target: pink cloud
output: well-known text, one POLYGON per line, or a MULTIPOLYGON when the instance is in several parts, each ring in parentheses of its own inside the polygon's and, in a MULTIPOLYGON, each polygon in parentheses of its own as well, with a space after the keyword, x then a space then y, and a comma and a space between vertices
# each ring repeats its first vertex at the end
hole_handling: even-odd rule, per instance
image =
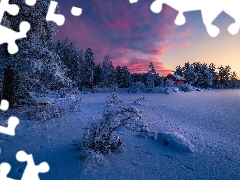
POLYGON ((182 47, 186 47, 190 45, 190 42, 189 41, 185 41, 185 42, 179 45, 182 47))
POLYGON ((187 27, 184 31, 178 32, 176 35, 177 38, 180 38, 188 36, 191 36, 196 33, 192 31, 191 27, 187 27))
POLYGON ((152 61, 155 63, 156 69, 161 75, 171 71, 166 69, 163 63, 160 61, 160 57, 165 55, 165 53, 171 49, 175 48, 175 43, 172 43, 170 39, 174 37, 183 37, 191 34, 191 30, 190 28, 182 32, 176 32, 176 26, 174 22, 177 12, 173 9, 167 6, 165 6, 160 14, 155 14, 151 12, 150 7, 151 2, 147 1, 140 1, 135 4, 130 4, 128 0, 124 1, 116 0, 107 0, 103 2, 99 0, 89 0, 88 2, 81 0, 81 3, 77 3, 78 1, 71 0, 62 11, 66 17, 66 21, 64 25, 58 28, 59 30, 57 37, 53 38, 56 40, 67 37, 72 41, 76 41, 76 46, 84 49, 85 50, 90 46, 93 50, 96 63, 101 63, 104 56, 109 55, 115 67, 117 65, 128 66, 132 72, 148 72, 148 64, 152 61), (73 5, 83 8, 83 14, 79 17, 74 17, 70 14, 70 10, 72 5, 73 5))

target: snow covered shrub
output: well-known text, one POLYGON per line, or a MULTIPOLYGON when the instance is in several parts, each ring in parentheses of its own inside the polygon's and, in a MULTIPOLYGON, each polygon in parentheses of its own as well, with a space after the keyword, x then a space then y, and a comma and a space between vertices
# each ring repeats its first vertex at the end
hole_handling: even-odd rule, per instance
POLYGON ((133 82, 130 88, 129 87, 129 92, 133 93, 142 92, 146 92, 146 85, 145 87, 144 83, 140 82, 133 82))
POLYGON ((32 116, 30 117, 38 121, 45 122, 47 120, 53 119, 59 117, 60 113, 58 110, 58 108, 54 108, 53 106, 47 106, 49 107, 44 106, 41 106, 36 108, 38 110, 37 113, 33 114, 34 113, 32 110, 31 114, 28 115, 32 116))
POLYGON ((20 117, 43 122, 50 120, 53 120, 61 117, 73 112, 77 112, 80 111, 81 104, 83 103, 83 98, 79 97, 76 95, 71 95, 67 94, 65 98, 56 99, 55 95, 59 95, 57 93, 56 94, 52 94, 52 97, 48 98, 49 97, 44 97, 30 98, 19 101, 15 108, 14 109, 16 112, 18 117, 20 117))
POLYGON ((69 108, 71 111, 75 111, 76 112, 80 110, 79 108, 80 106, 83 102, 84 98, 82 98, 75 96, 70 96, 69 98, 71 102, 70 106, 69 104, 69 108))
POLYGON ((173 87, 171 86, 175 86, 175 82, 171 79, 167 79, 166 82, 166 86, 173 87))
POLYGON ((64 88, 62 88, 58 90, 58 95, 59 93, 60 98, 65 98, 66 96, 66 89, 64 88))
POLYGON ((175 93, 179 92, 179 88, 174 86, 172 87, 165 87, 165 93, 168 94, 175 93))
POLYGON ((83 142, 81 144, 81 149, 85 153, 90 150, 95 152, 98 153, 105 154, 109 154, 114 151, 122 147, 122 145, 121 134, 115 131, 121 127, 124 127, 131 131, 140 132, 144 137, 146 136, 148 131, 148 127, 146 123, 138 124, 138 121, 139 123, 141 119, 141 115, 139 112, 135 107, 122 106, 117 109, 112 108, 110 109, 105 109, 99 123, 95 124, 92 124, 88 127, 84 136, 83 142))
POLYGON ((63 109, 54 104, 45 104, 31 105, 23 104, 25 105, 20 105, 17 107, 8 111, 9 112, 0 113, 2 115, 5 117, 7 117, 12 114, 14 114, 21 119, 25 119, 34 120, 42 122, 44 122, 49 120, 53 120, 60 117, 65 114, 66 114, 66 111, 63 109))
POLYGON ((180 91, 185 92, 191 92, 192 90, 192 86, 189 84, 179 84, 178 87, 180 91))
POLYGON ((93 88, 95 93, 102 93, 117 92, 119 90, 118 87, 118 85, 117 84, 113 84, 107 87, 108 86, 104 86, 100 84, 101 85, 96 86, 93 88))
POLYGON ((136 107, 130 107, 122 104, 118 96, 114 92, 110 96, 110 100, 107 100, 108 104, 106 106, 100 119, 98 123, 92 123, 90 126, 86 127, 83 139, 81 142, 75 143, 79 148, 81 152, 80 155, 80 159, 87 158, 91 157, 96 159, 97 154, 98 160, 101 159, 101 155, 106 154, 110 154, 111 152, 121 150, 122 144, 121 133, 116 131, 123 127, 133 132, 137 132, 141 134, 145 139, 148 135, 148 125, 143 119, 141 114, 136 107))
POLYGON ((148 100, 147 99, 146 97, 142 97, 141 95, 141 97, 135 100, 134 101, 133 103, 135 104, 144 103, 148 100))
POLYGON ((116 107, 116 108, 123 102, 120 98, 116 93, 117 92, 110 92, 110 95, 107 97, 106 102, 106 108, 112 107, 116 107))

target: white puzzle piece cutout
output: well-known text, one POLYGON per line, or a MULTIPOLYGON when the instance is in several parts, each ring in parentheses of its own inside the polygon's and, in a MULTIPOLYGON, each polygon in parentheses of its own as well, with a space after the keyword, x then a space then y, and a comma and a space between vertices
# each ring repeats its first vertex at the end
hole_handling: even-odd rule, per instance
POLYGON ((8 120, 8 127, 6 127, 0 126, 0 133, 8 135, 13 136, 15 135, 15 131, 16 127, 19 123, 19 119, 17 117, 11 116, 8 120))
POLYGON ((71 14, 75 16, 80 16, 82 13, 82 9, 77 7, 75 7, 73 6, 71 10, 71 14))
POLYGON ((135 3, 139 1, 137 0, 128 0, 131 2, 129 3, 135 3))
POLYGON ((21 22, 20 27, 20 32, 16 32, 1 25, 0 26, 0 44, 7 43, 8 43, 8 51, 10 54, 14 54, 18 52, 18 47, 15 42, 18 38, 19 39, 27 37, 26 33, 30 30, 30 24, 28 22, 24 21, 25 22, 21 22))
MULTIPOLYGON (((18 39, 24 38, 26 37, 26 33, 30 30, 30 25, 28 22, 24 21, 20 23, 20 32, 17 32, 0 25, 0 44, 7 43, 8 43, 8 51, 10 54, 14 54, 18 52, 18 47, 15 42, 18 39)), ((12 15, 15 16, 17 15, 19 11, 19 7, 17 5, 13 4, 9 4, 9 0, 1 0, 0 5, 0 24, 2 21, 2 19, 5 12, 7 12, 12 15)), ((33 0, 28 0, 26 1, 30 4, 34 4, 33 0)))
POLYGON ((19 151, 16 155, 16 159, 20 162, 27 162, 27 165, 25 169, 22 177, 21 180, 40 180, 39 176, 37 175, 40 173, 45 173, 49 171, 50 169, 50 168, 47 162, 43 162, 36 166, 34 162, 32 154, 28 154, 24 151, 19 151))
POLYGON ((8 101, 3 99, 1 102, 0 106, 0 110, 5 111, 7 111, 9 107, 9 102, 8 101))
POLYGON ((36 0, 26 0, 26 2, 25 0, 26 4, 30 6, 34 6, 36 4, 36 0))
MULTIPOLYGON (((11 116, 8 120, 8 127, 6 127, 0 126, 0 133, 2 133, 8 135, 14 136, 15 134, 15 129, 16 127, 19 123, 19 119, 17 117, 11 116)), ((2 100, 1 102, 0 109, 4 111, 8 110, 9 106, 9 102, 6 100, 2 100)))
POLYGON ((63 15, 59 14, 55 14, 55 10, 57 7, 58 2, 52 1, 51 0, 50 4, 46 18, 47 21, 52 21, 54 22, 59 26, 63 25, 65 21, 65 17, 63 15))
POLYGON ((7 177, 8 173, 10 172, 11 168, 10 164, 3 162, 5 163, 1 163, 0 166, 0 180, 14 180, 14 179, 7 177))
MULTIPOLYGON (((235 20, 235 23, 231 24, 228 28, 228 32, 233 35, 235 35, 239 32, 240 26, 240 13, 239 9, 240 5, 240 0, 187 0, 155 0, 152 4, 150 8, 155 13, 160 13, 162 10, 163 3, 173 8, 178 11, 178 14, 176 18, 175 23, 178 25, 183 25, 186 21, 185 17, 183 13, 186 12, 190 11, 201 10, 203 22, 209 35, 212 37, 217 37, 220 31, 218 27, 213 25, 212 24, 212 23, 219 14, 224 11, 226 13, 230 16, 235 20)), ((131 2, 129 3, 135 3, 139 1, 137 0, 128 0, 131 2)))

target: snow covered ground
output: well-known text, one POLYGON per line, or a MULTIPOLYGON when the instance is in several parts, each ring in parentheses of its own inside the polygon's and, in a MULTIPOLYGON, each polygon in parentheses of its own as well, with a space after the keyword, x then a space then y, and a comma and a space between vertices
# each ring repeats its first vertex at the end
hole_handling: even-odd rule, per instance
MULTIPOLYGON (((72 144, 72 140, 81 140, 85 126, 94 121, 94 117, 98 117, 103 111, 107 93, 85 94, 79 94, 76 96, 84 98, 83 102, 78 109, 78 112, 72 112, 52 121, 47 121, 43 122, 32 120, 20 119, 20 123, 16 130, 16 135, 12 137, 0 134, 0 145, 1 149, 0 162, 7 162, 11 164, 12 168, 8 176, 15 179, 20 179, 27 163, 17 162, 15 155, 19 150, 23 150, 33 155, 36 164, 46 161, 50 166, 50 171, 44 174, 40 174, 40 179, 47 180, 70 180, 93 179, 120 179, 124 180, 133 179, 215 179, 240 179, 240 90, 210 90, 208 91, 166 94, 143 93, 133 94, 122 93, 118 94, 125 104, 132 105, 143 111, 143 114, 148 120, 150 131, 154 131, 158 133, 158 140, 144 139, 137 134, 121 130, 124 134, 123 139, 123 152, 118 153, 114 153, 104 156, 104 160, 95 165, 85 161, 78 160, 78 155, 79 151, 72 144), (146 102, 135 104, 132 102, 142 96, 147 98, 146 102), (164 145, 164 140, 167 140, 168 145, 164 145)), ((71 99, 55 99, 59 106, 66 106, 70 103, 71 99)), ((2 117, 0 123, 4 123, 7 119, 2 117)))

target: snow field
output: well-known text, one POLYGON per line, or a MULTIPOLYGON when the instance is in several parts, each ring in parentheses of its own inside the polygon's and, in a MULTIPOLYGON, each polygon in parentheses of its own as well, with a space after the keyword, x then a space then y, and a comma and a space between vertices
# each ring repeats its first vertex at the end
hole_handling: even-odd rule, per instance
MULTIPOLYGON (((84 98, 83 102, 78 109, 53 120, 44 122, 24 119, 20 119, 20 123, 16 130, 16 135, 11 137, 0 135, 0 145, 1 149, 0 162, 9 162, 12 167, 9 177, 17 179, 21 178, 25 165, 16 161, 15 154, 20 150, 24 150, 28 153, 32 153, 36 164, 45 161, 49 163, 50 167, 50 171, 45 174, 40 174, 40 179, 64 179, 68 180, 91 179, 207 179, 240 179, 240 149, 239 145, 240 139, 240 115, 240 90, 211 90, 209 91, 184 93, 164 94, 151 94, 142 93, 132 94, 122 93, 118 94, 125 104, 137 107, 142 112, 144 117, 148 119, 149 126, 149 130, 157 133, 157 140, 150 138, 144 139, 135 133, 132 133, 124 129, 118 130, 124 134, 123 139, 123 151, 118 153, 116 152, 109 155, 105 155, 103 160, 96 164, 92 164, 86 161, 80 161, 77 157, 79 153, 75 146, 71 145, 73 140, 81 140, 84 130, 82 129, 91 122, 97 121, 95 117, 100 116, 104 108, 105 102, 108 94, 104 93, 88 94, 78 94, 78 98, 84 98), (141 97, 147 97, 145 102, 134 103, 134 101, 141 97), (169 144, 163 145, 165 139, 169 144)), ((54 99, 59 106, 70 106, 71 98, 66 99, 54 99)))

